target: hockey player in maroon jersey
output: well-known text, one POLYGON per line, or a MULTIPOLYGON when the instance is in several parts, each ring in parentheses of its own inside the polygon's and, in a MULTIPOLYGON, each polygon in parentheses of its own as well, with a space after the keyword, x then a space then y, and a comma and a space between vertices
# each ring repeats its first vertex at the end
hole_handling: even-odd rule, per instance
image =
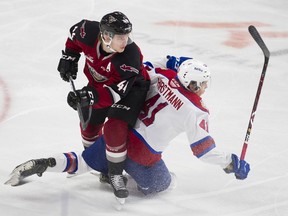
POLYGON ((85 57, 84 73, 88 80, 88 84, 83 88, 69 93, 67 99, 68 104, 76 110, 79 103, 83 114, 87 119, 89 107, 93 107, 91 116, 87 128, 85 128, 80 124, 82 139, 84 147, 87 148, 97 140, 99 131, 103 127, 106 146, 106 155, 108 162, 110 182, 117 197, 124 198, 128 196, 128 191, 124 185, 122 173, 126 157, 127 151, 126 142, 128 129, 133 127, 136 121, 145 99, 149 86, 149 77, 142 63, 143 57, 139 47, 131 40, 129 36, 132 30, 132 25, 128 18, 121 12, 113 12, 103 16, 100 22, 95 21, 83 20, 70 28, 70 36, 66 42, 65 49, 62 54, 58 67, 60 75, 64 81, 69 81, 70 77, 76 80, 78 68, 78 62, 81 52, 85 57), (107 116, 108 120, 104 123, 107 116))
MULTIPOLYGON (((201 97, 207 87, 207 83, 210 79, 210 71, 208 67, 201 62, 194 59, 178 58, 171 56, 166 64, 154 64, 155 68, 149 67, 149 75, 151 79, 151 84, 144 107, 135 126, 128 134, 128 155, 126 160, 125 171, 137 182, 138 190, 146 194, 150 194, 159 192, 167 189, 171 183, 172 178, 167 167, 162 159, 162 154, 174 138, 181 133, 185 133, 188 139, 187 145, 189 145, 192 152, 198 159, 204 162, 220 166, 227 173, 234 173, 236 179, 245 180, 250 170, 250 165, 244 160, 240 160, 236 154, 225 152, 217 148, 214 140, 209 132, 209 113, 203 102, 201 97), (169 67, 176 70, 179 67, 177 74, 174 70, 164 69, 163 66, 169 67), (186 60, 179 66, 179 64, 179 60, 186 60)), ((22 179, 36 173, 41 176, 43 172, 47 171, 52 172, 66 172, 70 170, 75 171, 78 169, 79 173, 86 172, 93 169, 104 174, 108 172, 107 163, 105 155, 105 141, 102 135, 95 143, 81 153, 70 152, 53 156, 49 158, 30 160, 16 167, 13 171, 10 178, 6 183, 13 186, 18 185, 22 179)))

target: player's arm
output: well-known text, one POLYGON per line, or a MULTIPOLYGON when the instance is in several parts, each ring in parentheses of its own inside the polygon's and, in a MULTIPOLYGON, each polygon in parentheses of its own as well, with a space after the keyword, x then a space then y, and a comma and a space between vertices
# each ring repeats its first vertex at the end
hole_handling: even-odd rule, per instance
POLYGON ((151 61, 147 61, 143 63, 144 65, 149 67, 152 68, 165 68, 173 70, 174 70, 176 73, 179 67, 182 63, 183 62, 188 59, 192 59, 192 57, 186 57, 182 56, 178 57, 171 55, 167 55, 166 57, 160 58, 155 59, 151 61))
POLYGON ((206 118, 198 118, 196 121, 196 115, 191 114, 189 117, 187 122, 197 122, 196 126, 193 127, 192 125, 187 129, 187 133, 188 139, 192 144, 190 146, 193 154, 203 162, 211 164, 218 165, 227 173, 234 173, 237 179, 245 179, 250 171, 250 165, 245 161, 240 161, 237 155, 218 150, 214 140, 211 136, 208 131, 209 126, 208 125, 208 112, 206 118))
MULTIPOLYGON (((129 91, 132 91, 132 88, 134 88, 138 77, 133 74, 125 73, 125 77, 118 77, 119 82, 114 83, 109 85, 104 85, 103 88, 97 88, 97 89, 92 86, 86 86, 79 90, 76 90, 76 92, 69 92, 67 99, 68 104, 74 109, 77 110, 77 105, 79 102, 82 108, 89 105, 95 105, 99 108, 104 108, 110 106, 115 103, 116 103, 128 94, 129 91)), ((111 65, 111 71, 115 70, 113 65, 111 65)), ((119 74, 115 73, 115 79, 117 75, 119 76, 119 74)))
POLYGON ((110 106, 120 100, 120 96, 116 97, 116 96, 112 94, 115 94, 111 88, 107 86, 105 86, 102 88, 97 88, 97 89, 92 86, 87 85, 89 86, 86 86, 81 89, 76 90, 75 92, 71 91, 68 94, 67 99, 67 103, 75 110, 77 110, 77 104, 79 103, 81 107, 91 106, 95 106, 94 105, 98 108, 105 108, 110 106))
POLYGON ((118 55, 114 58, 112 58, 111 63, 111 70, 113 70, 115 78, 119 81, 109 86, 111 92, 115 98, 123 98, 134 88, 141 88, 142 86, 146 88, 148 82, 149 76, 145 77, 146 73, 146 70, 143 74, 144 68, 142 61, 143 57, 139 49, 135 43, 130 43, 126 48, 124 52, 118 55))
POLYGON ((97 88, 97 89, 92 86, 86 86, 81 89, 77 90, 74 92, 72 91, 68 93, 67 100, 68 104, 74 109, 77 110, 77 104, 79 103, 81 107, 96 105, 98 109, 99 108, 104 108, 110 106, 115 103, 116 103, 128 94, 129 91, 134 87, 135 81, 138 78, 134 76, 135 77, 130 77, 130 79, 122 80, 119 82, 115 84, 109 85, 104 85, 103 88, 97 88))
POLYGON ((201 161, 212 164, 219 165, 222 167, 222 168, 227 174, 234 173, 236 178, 242 180, 246 178, 250 170, 250 165, 244 160, 239 160, 239 157, 235 154, 228 153, 221 151, 220 151, 216 148, 203 155, 200 159, 201 161))
POLYGON ((128 94, 129 90, 122 90, 125 89, 130 89, 131 92, 139 88, 148 89, 149 87, 149 81, 143 80, 139 82, 135 81, 138 77, 133 77, 134 80, 123 80, 115 85, 109 86, 104 85, 103 88, 99 88, 95 89, 93 86, 86 86, 81 89, 77 90, 74 92, 72 91, 68 93, 67 100, 68 104, 74 109, 77 110, 77 104, 79 103, 81 107, 91 106, 94 105, 98 108, 104 108, 110 106, 115 103, 116 103, 128 94), (130 86, 129 82, 131 84, 131 88, 130 86), (121 91, 124 91, 122 94, 121 91))
POLYGON ((80 53, 85 52, 86 46, 90 47, 93 46, 96 40, 99 33, 99 23, 95 21, 82 20, 78 23, 72 26, 69 31, 69 35, 67 39, 65 44, 65 48, 62 52, 62 57, 61 57, 57 68, 60 73, 60 75, 64 81, 69 81, 70 75, 74 79, 76 79, 78 70, 78 62, 80 57, 80 53))
POLYGON ((81 55, 80 54, 82 51, 82 49, 78 42, 77 38, 79 34, 79 30, 84 21, 82 19, 82 21, 72 26, 69 31, 69 36, 66 41, 65 46, 65 50, 62 50, 62 55, 59 61, 59 63, 57 69, 59 71, 61 78, 65 81, 69 82, 69 78, 70 76, 74 79, 76 79, 78 70, 78 62, 81 55))

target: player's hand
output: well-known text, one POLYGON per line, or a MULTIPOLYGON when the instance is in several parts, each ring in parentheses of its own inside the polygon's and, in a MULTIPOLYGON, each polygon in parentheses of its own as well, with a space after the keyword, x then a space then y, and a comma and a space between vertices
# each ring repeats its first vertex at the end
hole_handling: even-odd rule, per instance
POLYGON ((67 103, 75 110, 77 110, 77 105, 80 104, 80 107, 85 107, 91 105, 92 105, 97 101, 98 95, 97 97, 97 92, 95 91, 90 87, 83 87, 83 88, 74 92, 72 91, 68 93, 67 98, 67 103))
POLYGON ((62 56, 60 59, 57 69, 60 73, 61 78, 65 81, 69 82, 69 78, 70 76, 75 80, 77 76, 78 68, 78 63, 80 56, 80 54, 67 51, 68 50, 64 51, 62 49, 62 56))
POLYGON ((246 179, 250 170, 250 165, 244 160, 239 160, 238 156, 234 154, 233 153, 231 157, 232 161, 224 170, 225 172, 229 174, 230 173, 234 173, 236 178, 237 179, 241 180, 246 179))
POLYGON ((178 57, 180 58, 173 56, 167 55, 166 59, 167 58, 168 59, 166 63, 166 67, 169 69, 171 69, 175 71, 176 72, 177 72, 179 67, 182 63, 183 62, 188 59, 193 59, 189 57, 178 57))

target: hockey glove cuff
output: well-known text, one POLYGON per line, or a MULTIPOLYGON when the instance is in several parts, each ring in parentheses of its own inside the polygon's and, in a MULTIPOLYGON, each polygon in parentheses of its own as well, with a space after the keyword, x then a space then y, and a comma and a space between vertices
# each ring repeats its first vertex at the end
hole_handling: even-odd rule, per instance
POLYGON ((67 103, 75 110, 77 110, 77 107, 79 103, 80 107, 92 106, 94 104, 98 102, 98 94, 96 90, 91 87, 87 86, 88 87, 83 87, 83 88, 74 92, 72 91, 68 93, 67 99, 67 103))
POLYGON ((166 58, 169 60, 166 63, 166 67, 169 69, 171 69, 175 71, 176 72, 177 72, 179 67, 185 60, 192 59, 191 57, 182 57, 176 58, 178 57, 168 55, 166 58))
POLYGON ((78 63, 80 56, 80 54, 78 53, 72 52, 66 49, 66 51, 63 51, 62 49, 62 56, 60 59, 57 69, 60 73, 61 78, 65 81, 69 82, 69 76, 70 76, 75 80, 77 76, 78 68, 78 63))
POLYGON ((232 161, 224 170, 225 172, 229 174, 230 173, 234 173, 236 178, 237 179, 241 180, 246 179, 250 170, 250 165, 244 160, 239 160, 238 156, 234 154, 232 154, 231 157, 232 161))

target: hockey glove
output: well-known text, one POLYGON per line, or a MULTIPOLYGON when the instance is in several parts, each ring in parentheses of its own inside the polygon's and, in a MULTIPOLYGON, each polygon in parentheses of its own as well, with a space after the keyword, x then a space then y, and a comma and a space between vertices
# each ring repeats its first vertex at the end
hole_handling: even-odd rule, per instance
POLYGON ((78 68, 78 62, 81 54, 73 52, 67 50, 65 51, 62 50, 62 56, 60 59, 57 70, 60 72, 60 75, 63 80, 69 82, 69 78, 70 76, 75 80, 77 76, 78 68))
POLYGON ((193 59, 189 57, 180 57, 178 58, 174 56, 169 56, 169 54, 166 58, 169 60, 166 63, 166 67, 169 69, 171 69, 175 71, 176 72, 177 72, 179 67, 182 63, 183 62, 188 59, 193 59))
POLYGON ((72 91, 68 93, 67 99, 67 103, 75 110, 77 110, 77 106, 79 103, 81 107, 91 106, 92 105, 98 101, 98 95, 96 91, 92 87, 86 86, 88 87, 83 87, 83 88, 74 92, 72 91))
POLYGON ((244 160, 239 160, 238 156, 234 154, 233 153, 231 157, 232 161, 224 170, 225 172, 229 174, 230 173, 234 173, 237 180, 238 179, 242 180, 246 178, 250 170, 250 165, 244 160))

